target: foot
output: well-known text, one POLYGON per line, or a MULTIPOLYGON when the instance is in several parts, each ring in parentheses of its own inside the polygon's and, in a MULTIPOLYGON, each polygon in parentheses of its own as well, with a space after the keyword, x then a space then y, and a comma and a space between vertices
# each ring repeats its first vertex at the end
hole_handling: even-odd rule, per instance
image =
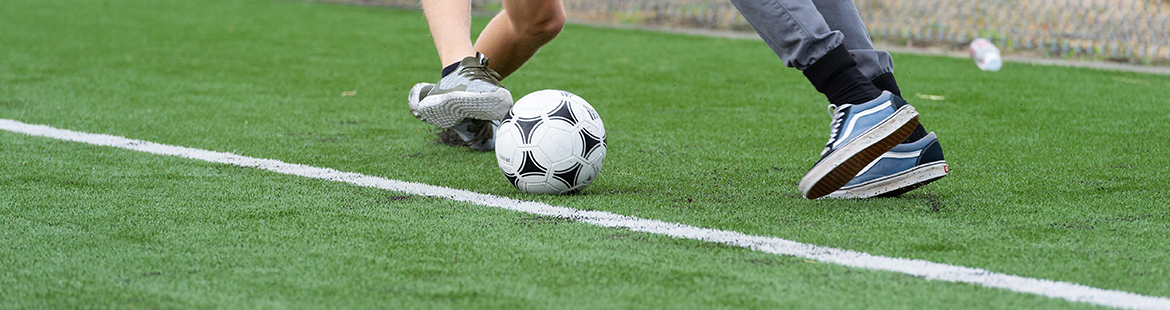
POLYGON ((884 91, 881 96, 865 103, 836 106, 830 105, 829 110, 833 117, 831 125, 831 135, 820 159, 800 181, 799 187, 804 197, 814 199, 827 195, 839 189, 851 180, 866 166, 907 138, 918 124, 918 114, 915 109, 898 96, 884 91))
MULTIPOLYGON (((499 127, 499 121, 491 121, 466 118, 457 124, 448 128, 444 128, 438 134, 438 142, 448 145, 455 146, 466 146, 474 150, 481 151, 490 151, 494 150, 494 131, 499 127)), ((427 83, 418 83, 411 91, 411 98, 424 98, 435 84, 427 83)), ((415 107, 417 99, 410 102, 411 107, 415 107)))
POLYGON ((835 198, 847 198, 894 197, 918 188, 946 176, 949 172, 949 167, 943 157, 942 149, 935 134, 933 132, 914 142, 900 144, 881 156, 875 161, 862 169, 852 180, 843 187, 824 197, 835 198))
POLYGON ((440 143, 455 146, 467 146, 473 150, 486 152, 494 150, 494 132, 499 128, 500 121, 490 121, 468 119, 452 127, 445 129, 438 134, 440 143))
POLYGON ((488 59, 478 52, 477 55, 463 59, 455 71, 444 77, 436 84, 424 83, 416 84, 411 90, 408 100, 410 109, 413 115, 426 122, 444 129, 453 127, 467 119, 492 121, 501 119, 511 108, 513 100, 509 91, 500 84, 500 75, 488 67, 488 59))

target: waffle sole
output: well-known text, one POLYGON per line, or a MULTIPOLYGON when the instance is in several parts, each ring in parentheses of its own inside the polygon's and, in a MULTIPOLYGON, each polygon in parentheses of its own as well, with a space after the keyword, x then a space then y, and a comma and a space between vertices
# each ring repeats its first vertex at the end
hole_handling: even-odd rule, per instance
POLYGON ((410 97, 411 103, 411 112, 417 117, 423 121, 442 128, 450 128, 465 119, 496 120, 503 118, 510 109, 513 103, 512 95, 509 90, 502 88, 490 93, 479 93, 459 91, 435 95, 429 95, 420 101, 415 102, 419 93, 425 84, 420 84, 412 88, 410 97))

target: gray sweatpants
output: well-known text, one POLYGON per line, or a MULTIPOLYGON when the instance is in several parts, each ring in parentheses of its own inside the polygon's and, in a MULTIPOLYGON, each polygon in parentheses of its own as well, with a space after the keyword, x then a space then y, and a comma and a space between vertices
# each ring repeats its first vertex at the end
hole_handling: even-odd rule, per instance
POLYGON ((772 50, 789 66, 803 71, 811 64, 834 48, 843 45, 855 59, 859 70, 867 77, 871 79, 888 72, 893 72, 893 64, 891 56, 885 51, 875 50, 856 8, 851 0, 730 0, 772 50))

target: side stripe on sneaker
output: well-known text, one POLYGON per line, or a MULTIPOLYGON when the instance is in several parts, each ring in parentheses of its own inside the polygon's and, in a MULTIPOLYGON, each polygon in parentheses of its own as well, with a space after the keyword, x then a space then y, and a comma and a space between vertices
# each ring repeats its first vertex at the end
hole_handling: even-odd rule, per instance
POLYGON ((867 172, 881 160, 887 158, 905 159, 916 158, 921 155, 921 150, 917 151, 909 152, 888 152, 879 157, 878 159, 872 162, 863 168, 857 175, 861 175, 867 172))
POLYGON ((838 136, 838 140, 833 143, 833 148, 837 148, 841 142, 843 142, 853 131, 857 121, 861 118, 872 114, 877 113, 891 106, 893 101, 888 100, 884 103, 876 106, 861 112, 855 115, 847 124, 842 134, 838 136))

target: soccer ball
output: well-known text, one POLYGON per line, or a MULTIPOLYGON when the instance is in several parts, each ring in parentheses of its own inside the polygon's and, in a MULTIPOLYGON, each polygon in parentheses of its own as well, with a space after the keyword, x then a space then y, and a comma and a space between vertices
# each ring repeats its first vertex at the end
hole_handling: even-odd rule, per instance
POLYGON ((509 182, 523 193, 562 194, 578 191, 593 182, 601 170, 606 153, 606 134, 602 121, 590 104, 580 97, 567 91, 555 90, 543 90, 526 95, 515 103, 495 132, 495 149, 498 165, 509 182))

